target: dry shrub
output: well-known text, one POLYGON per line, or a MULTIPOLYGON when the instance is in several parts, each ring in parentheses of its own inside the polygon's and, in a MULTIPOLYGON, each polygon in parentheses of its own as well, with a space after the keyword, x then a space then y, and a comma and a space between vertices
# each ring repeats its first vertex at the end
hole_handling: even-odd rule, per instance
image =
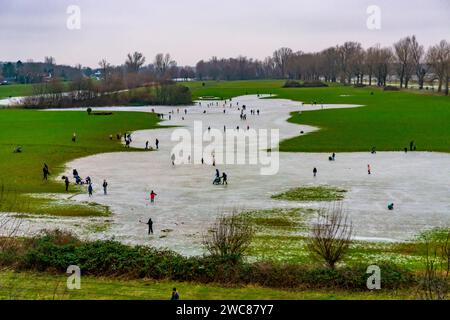
POLYGON ((417 292, 418 298, 425 300, 446 300, 449 298, 450 286, 450 229, 444 242, 438 243, 432 247, 428 241, 426 243, 426 251, 425 272, 420 281, 417 292))
POLYGON ((216 221, 210 229, 208 233, 204 235, 203 244, 206 250, 214 257, 218 257, 225 260, 240 261, 250 245, 254 234, 253 228, 248 220, 237 214, 237 212, 233 212, 230 216, 222 215, 218 217, 216 221))
POLYGON ((338 202, 334 202, 331 206, 326 209, 319 210, 316 221, 312 228, 311 234, 308 240, 307 246, 313 256, 324 261, 327 266, 334 269, 337 262, 339 262, 347 252, 351 243, 351 238, 353 234, 353 228, 352 223, 348 220, 348 215, 344 213, 342 204, 338 202))

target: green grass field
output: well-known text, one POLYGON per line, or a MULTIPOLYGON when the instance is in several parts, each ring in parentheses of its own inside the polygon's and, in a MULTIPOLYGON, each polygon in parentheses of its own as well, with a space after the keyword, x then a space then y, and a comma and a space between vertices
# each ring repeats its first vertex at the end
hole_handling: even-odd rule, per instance
MULTIPOLYGON (((99 153, 125 151, 125 149, 115 137, 116 133, 130 132, 135 130, 156 128, 158 120, 156 116, 148 113, 126 112, 116 112, 109 116, 90 116, 85 112, 49 112, 30 110, 0 110, 0 126, 2 130, 0 137, 0 187, 3 186, 2 199, 0 203, 0 211, 40 213, 45 213, 61 215, 81 215, 104 214, 108 211, 104 208, 92 205, 70 205, 66 204, 58 205, 50 199, 30 197, 26 194, 33 193, 43 194, 64 192, 64 187, 61 179, 44 181, 42 174, 42 165, 47 162, 51 172, 51 178, 57 178, 64 168, 65 163, 71 160, 99 153), (23 153, 12 153, 19 144, 23 149, 23 153), (77 135, 77 143, 72 143, 71 138, 74 131, 77 135), (110 133, 114 136, 113 140, 109 139, 110 133)), ((73 193, 81 191, 72 186, 69 190, 73 193)))
POLYGON ((3 99, 11 97, 23 96, 27 96, 32 94, 33 89, 32 85, 28 84, 16 84, 12 85, 1 85, 0 88, 0 99, 3 99))
POLYGON ((180 294, 180 300, 310 300, 326 300, 349 299, 363 300, 384 299, 409 299, 414 298, 414 293, 406 291, 394 291, 386 290, 357 292, 333 290, 323 290, 293 291, 271 289, 252 286, 226 288, 216 285, 208 285, 185 282, 142 280, 125 280, 88 277, 81 276, 81 288, 77 290, 68 290, 66 286, 67 276, 53 275, 44 273, 18 272, 3 270, 0 274, 0 283, 3 287, 0 291, 0 299, 14 300, 18 299, 35 300, 82 300, 86 299, 93 300, 169 300, 172 288, 176 287, 180 294))
POLYGON ((318 103, 364 105, 364 108, 327 110, 313 111, 293 114, 289 121, 294 123, 310 125, 320 127, 320 131, 283 141, 280 146, 280 151, 317 152, 344 152, 367 151, 375 146, 380 151, 398 151, 409 145, 410 141, 415 140, 418 151, 431 151, 450 152, 450 97, 441 96, 417 91, 393 92, 385 92, 378 88, 355 88, 347 86, 333 85, 327 88, 281 88, 284 82, 276 80, 265 80, 261 81, 206 81, 204 86, 199 82, 188 82, 184 84, 191 88, 194 98, 205 96, 213 96, 227 98, 248 94, 258 94, 271 93, 283 98, 310 103, 314 101, 318 103))

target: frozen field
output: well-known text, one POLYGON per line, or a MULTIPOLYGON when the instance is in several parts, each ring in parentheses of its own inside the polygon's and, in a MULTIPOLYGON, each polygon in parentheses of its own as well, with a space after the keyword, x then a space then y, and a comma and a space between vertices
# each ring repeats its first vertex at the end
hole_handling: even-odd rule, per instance
MULTIPOLYGON (((212 182, 215 171, 209 152, 204 156, 205 165, 183 164, 173 166, 171 162, 172 147, 178 143, 171 140, 171 134, 177 128, 162 128, 155 130, 145 130, 132 133, 132 146, 142 148, 148 140, 153 147, 156 137, 160 142, 160 151, 103 154, 75 160, 67 164, 67 175, 71 177, 72 169, 76 168, 82 177, 90 176, 94 183, 94 197, 88 200, 87 193, 72 197, 77 201, 91 201, 110 206, 113 213, 111 226, 106 232, 93 235, 90 237, 112 238, 128 243, 150 244, 160 247, 167 247, 185 254, 199 254, 202 235, 218 214, 236 209, 247 209, 302 206, 309 207, 319 207, 327 204, 289 202, 270 199, 270 195, 295 187, 309 185, 331 185, 348 190, 344 203, 354 224, 357 238, 384 240, 406 240, 424 229, 450 224, 450 155, 442 153, 428 153, 418 152, 338 153, 334 162, 328 160, 329 154, 309 153, 279 153, 279 172, 274 175, 260 175, 260 165, 246 165, 217 164, 218 170, 227 172, 229 182, 228 186, 213 186, 212 182), (146 221, 150 217, 154 220, 154 236, 148 236, 146 226, 138 221, 146 221), (110 193, 104 197, 101 186, 103 179, 107 179, 110 193), (158 195, 154 204, 149 203, 149 193, 153 189, 158 195), (389 202, 395 203, 395 211, 386 210, 389 202), (318 170, 318 176, 314 179, 312 171, 315 166, 318 170), (367 172, 368 163, 373 170, 370 176, 367 172)), ((232 106, 223 107, 223 102, 201 102, 202 106, 188 107, 186 116, 183 107, 166 107, 106 108, 116 110, 155 111, 164 114, 167 121, 169 112, 173 110, 172 119, 161 124, 183 126, 192 131, 194 121, 202 121, 204 133, 209 126, 222 132, 225 124, 228 130, 239 125, 243 134, 247 125, 252 129, 279 129, 280 139, 284 139, 313 131, 315 128, 286 123, 291 111, 335 108, 358 107, 347 105, 302 105, 298 102, 278 99, 260 99, 255 96, 245 96, 233 99, 232 106), (238 108, 246 104, 247 121, 240 120, 238 108), (250 109, 260 110, 260 115, 250 115, 250 109)), ((33 218, 25 220, 22 227, 27 230, 36 230, 46 227, 60 227, 79 232, 89 218, 33 218)), ((216 151, 216 158, 220 158, 221 153, 216 151)))

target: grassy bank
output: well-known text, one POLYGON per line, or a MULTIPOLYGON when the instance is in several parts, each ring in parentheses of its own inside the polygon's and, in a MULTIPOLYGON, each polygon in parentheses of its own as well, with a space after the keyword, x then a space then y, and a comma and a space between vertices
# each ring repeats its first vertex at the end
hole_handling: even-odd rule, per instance
MULTIPOLYGON (((57 178, 64 169, 64 164, 71 160, 100 153, 122 151, 128 151, 115 137, 117 133, 130 132, 136 130, 156 128, 158 121, 157 116, 149 113, 127 112, 115 112, 111 115, 105 116, 90 116, 85 112, 48 112, 29 110, 0 110, 0 126, 2 130, 0 137, 0 184, 3 188, 0 204, 0 211, 35 213, 78 216, 107 214, 107 209, 88 204, 84 205, 76 204, 69 201, 54 201, 44 195, 49 194, 65 193, 62 180, 57 178), (45 162, 49 166, 51 174, 49 181, 43 180, 42 167, 45 162), (22 153, 12 153, 17 146, 22 146, 22 153), (75 143, 70 140, 74 132, 78 135, 75 143), (43 197, 30 197, 29 194, 41 194, 43 197), (109 135, 114 135, 111 141, 109 135)), ((69 193, 76 193, 81 191, 72 185, 69 193)), ((87 175, 90 173, 81 173, 87 175)))
POLYGON ((386 92, 378 88, 354 88, 349 86, 333 85, 327 88, 282 88, 284 81, 270 80, 260 81, 206 81, 204 87, 201 82, 184 83, 191 88, 194 97, 209 96, 228 98, 248 94, 258 94, 270 93, 275 94, 280 98, 290 99, 307 103, 313 102, 329 104, 350 104, 365 105, 363 108, 310 111, 299 114, 293 112, 290 122, 321 127, 320 131, 283 141, 280 146, 281 151, 308 152, 344 152, 367 151, 376 146, 377 150, 390 151, 401 150, 414 140, 419 151, 433 151, 450 152, 450 128, 448 124, 450 120, 450 98, 425 92, 402 91, 398 92, 386 92))
POLYGON ((268 289, 255 286, 227 287, 186 282, 164 281, 156 281, 148 279, 138 280, 124 280, 108 278, 101 278, 82 276, 81 281, 81 288, 77 290, 68 290, 66 286, 67 276, 46 273, 16 272, 4 269, 0 274, 0 282, 2 286, 0 293, 0 299, 10 299, 50 300, 54 299, 73 300, 79 299, 98 300, 126 300, 130 299, 137 300, 169 300, 172 288, 176 286, 182 300, 294 300, 311 299, 326 300, 349 299, 365 300, 380 299, 405 299, 414 298, 414 293, 406 290, 386 290, 359 292, 355 292, 339 290, 324 290, 308 291, 268 289))
POLYGON ((16 84, 12 85, 1 85, 0 88, 0 99, 3 99, 11 97, 23 96, 27 96, 32 94, 33 90, 33 86, 30 84, 16 84))

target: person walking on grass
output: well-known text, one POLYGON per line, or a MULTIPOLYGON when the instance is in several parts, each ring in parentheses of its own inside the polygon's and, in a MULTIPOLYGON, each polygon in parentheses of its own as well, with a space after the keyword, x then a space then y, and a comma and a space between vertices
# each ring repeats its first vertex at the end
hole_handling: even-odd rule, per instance
POLYGON ((76 142, 76 133, 73 133, 72 138, 72 142, 76 142))
POLYGON ((103 186, 104 195, 107 195, 107 190, 108 184, 106 180, 104 180, 103 183, 102 187, 103 186))
POLYGON ((171 300, 179 300, 179 294, 176 288, 173 288, 172 293, 171 300))
POLYGON ((92 197, 93 193, 93 190, 92 183, 89 183, 88 187, 88 191, 89 197, 92 197))
POLYGON ((67 176, 65 176, 64 179, 65 184, 65 188, 66 192, 68 192, 69 182, 69 180, 67 176))
POLYGON ((151 203, 154 203, 155 201, 155 196, 157 196, 157 194, 152 190, 150 194, 150 199, 151 203))
POLYGON ((43 178, 44 180, 48 180, 48 175, 50 174, 49 169, 47 165, 47 164, 44 163, 43 170, 43 178))

